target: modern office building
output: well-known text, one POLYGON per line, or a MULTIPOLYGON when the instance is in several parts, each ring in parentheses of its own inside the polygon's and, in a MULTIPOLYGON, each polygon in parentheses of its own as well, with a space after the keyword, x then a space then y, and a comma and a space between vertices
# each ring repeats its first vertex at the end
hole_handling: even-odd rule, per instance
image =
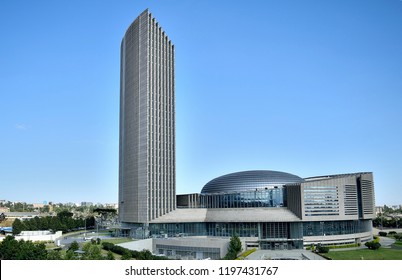
POLYGON ((313 244, 335 245, 364 243, 372 238, 372 220, 375 216, 374 209, 374 186, 372 172, 366 172, 305 178, 279 171, 259 170, 232 173, 213 179, 203 187, 200 193, 177 195, 177 209, 153 220, 147 224, 131 224, 128 234, 136 239, 152 238, 151 250, 156 253, 185 258, 221 258, 226 253, 225 248, 231 236, 238 235, 243 243, 243 248, 257 247, 261 249, 282 250, 301 249, 313 244))
POLYGON ((165 33, 149 12, 147 9, 128 27, 121 44, 120 116, 119 171, 119 218, 123 223, 138 223, 145 224, 175 209, 176 205, 175 180, 175 95, 174 72, 174 46, 165 33))
POLYGON ((371 239, 372 220, 375 216, 374 209, 374 190, 372 173, 368 172, 307 178, 303 179, 295 175, 283 172, 263 170, 238 172, 219 177, 211 181, 204 186, 200 194, 177 195, 177 209, 152 221, 148 228, 148 236, 159 237, 165 235, 169 237, 186 236, 229 237, 238 235, 246 240, 248 245, 266 249, 285 249, 302 248, 313 243, 334 244, 358 243, 371 239))
POLYGON ((131 25, 124 36, 121 47, 120 151, 119 188, 119 216, 122 226, 119 233, 138 239, 148 239, 144 242, 156 253, 187 258, 218 258, 223 257, 230 237, 238 234, 245 247, 255 247, 274 250, 298 249, 314 244, 347 244, 364 242, 372 238, 372 220, 374 216, 374 192, 373 175, 369 172, 303 178, 289 173, 266 170, 244 171, 224 175, 212 180, 203 187, 200 193, 176 195, 175 180, 174 48, 169 39, 147 9, 131 25))

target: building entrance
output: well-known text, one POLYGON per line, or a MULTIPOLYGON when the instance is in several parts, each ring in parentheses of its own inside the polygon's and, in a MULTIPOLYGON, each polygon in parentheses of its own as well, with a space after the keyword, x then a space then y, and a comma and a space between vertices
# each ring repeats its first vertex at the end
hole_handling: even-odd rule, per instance
POLYGON ((299 249, 299 247, 297 242, 295 243, 292 241, 285 241, 281 242, 275 241, 260 241, 260 249, 265 250, 284 250, 299 249))

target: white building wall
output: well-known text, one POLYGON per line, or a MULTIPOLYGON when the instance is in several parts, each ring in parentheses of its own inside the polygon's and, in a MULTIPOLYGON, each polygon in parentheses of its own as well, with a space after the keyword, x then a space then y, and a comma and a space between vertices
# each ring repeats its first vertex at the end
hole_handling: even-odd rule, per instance
POLYGON ((62 231, 57 231, 56 233, 52 233, 49 231, 22 231, 20 234, 15 236, 16 241, 17 240, 22 240, 35 242, 38 241, 56 241, 56 239, 61 237, 62 235, 62 231))

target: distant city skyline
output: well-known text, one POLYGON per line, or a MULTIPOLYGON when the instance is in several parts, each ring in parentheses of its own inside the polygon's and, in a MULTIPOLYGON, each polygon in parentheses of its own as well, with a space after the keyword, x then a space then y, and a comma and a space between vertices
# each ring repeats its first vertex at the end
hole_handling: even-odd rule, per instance
POLYGON ((0 199, 37 203, 42 201, 73 202, 88 201, 106 203, 117 202, 118 192, 120 42, 127 28, 134 18, 147 8, 159 21, 178 51, 175 59, 176 73, 176 168, 177 193, 197 193, 210 180, 222 174, 247 170, 280 170, 303 177, 369 171, 374 175, 376 205, 400 205, 402 200, 402 109, 402 52, 402 1, 340 1, 332 2, 312 1, 250 1, 246 2, 173 0, 168 2, 147 1, 114 3, 106 1, 45 1, 38 3, 29 1, 0 3, 1 44, 0 49, 0 113, 0 199))
MULTIPOLYGON (((118 202, 105 202, 85 201, 51 201, 35 202, 15 201, 10 201, 6 199, 0 199, 0 203, 5 203, 9 202, 14 203, 25 203, 29 205, 34 205, 38 204, 49 205, 49 203, 56 204, 71 205, 80 206, 84 203, 89 203, 95 206, 100 204, 105 205, 116 205, 117 207, 118 202)), ((387 203, 379 205, 377 204, 375 205, 376 211, 385 206, 389 207, 394 210, 398 209, 402 209, 402 203, 392 204, 385 204, 387 203)))

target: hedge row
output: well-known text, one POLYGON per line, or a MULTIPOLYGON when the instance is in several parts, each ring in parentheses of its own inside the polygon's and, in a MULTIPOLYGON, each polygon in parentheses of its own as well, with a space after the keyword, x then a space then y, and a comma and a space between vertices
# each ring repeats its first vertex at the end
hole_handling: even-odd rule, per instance
POLYGON ((373 250, 378 250, 381 246, 382 245, 378 242, 374 240, 375 241, 366 242, 365 245, 366 247, 367 245, 368 249, 373 250))
POLYGON ((108 242, 102 242, 102 246, 104 250, 110 251, 117 254, 126 256, 128 255, 135 259, 140 260, 166 260, 169 258, 154 255, 148 250, 139 251, 131 250, 128 249, 108 242))
POLYGON ((235 259, 238 260, 242 260, 248 256, 252 253, 256 251, 257 249, 258 248, 254 248, 252 249, 251 249, 247 251, 242 254, 237 258, 235 259))
POLYGON ((351 248, 358 247, 362 244, 358 243, 359 244, 354 243, 356 244, 348 244, 338 245, 334 245, 328 246, 328 248, 332 249, 336 249, 351 248))

